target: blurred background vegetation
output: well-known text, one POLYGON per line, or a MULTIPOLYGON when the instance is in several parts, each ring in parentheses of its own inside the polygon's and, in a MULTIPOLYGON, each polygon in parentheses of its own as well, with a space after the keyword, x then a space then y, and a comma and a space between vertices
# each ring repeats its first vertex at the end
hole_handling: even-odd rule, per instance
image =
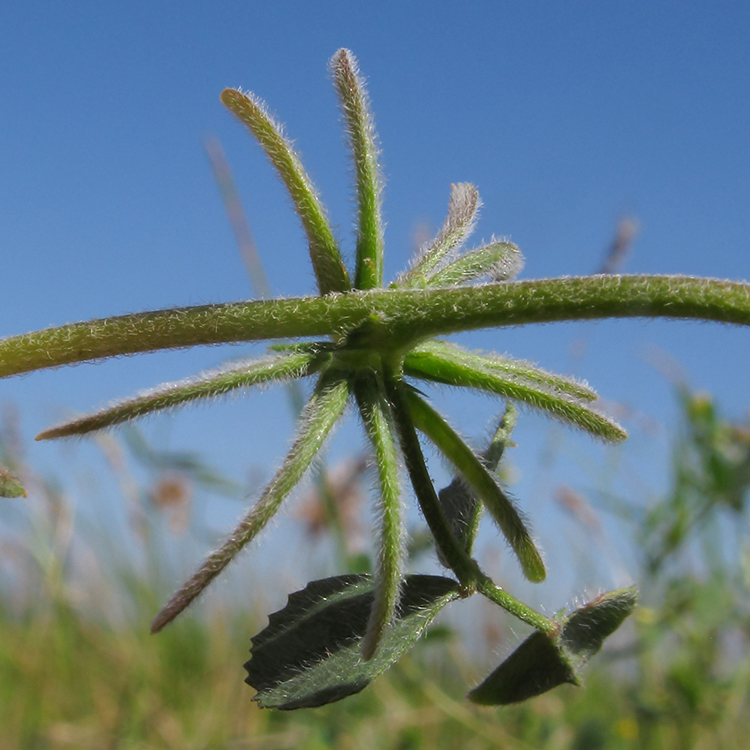
MULTIPOLYGON (((212 472, 197 456, 157 451, 135 429, 97 438, 128 511, 124 528, 100 523, 91 508, 72 506, 65 489, 27 463, 14 412, 6 408, 0 434, 0 460, 24 479, 29 498, 5 499, 0 507, 0 748, 486 748, 595 749, 600 748, 745 748, 750 731, 750 553, 746 504, 750 479, 750 425, 725 420, 713 398, 676 385, 682 424, 672 440, 671 490, 654 502, 642 504, 611 496, 585 497, 567 488, 558 497, 579 522, 583 549, 603 516, 616 515, 640 562, 632 573, 642 590, 642 606, 614 641, 588 668, 586 688, 564 687, 519 706, 499 710, 476 707, 465 700, 464 693, 518 643, 519 635, 501 630, 503 622, 471 623, 486 634, 483 648, 470 650, 452 622, 444 619, 398 665, 357 696, 321 709, 284 712, 261 711, 252 701, 253 690, 242 683, 250 638, 265 625, 268 609, 262 593, 227 589, 157 636, 149 636, 149 621, 180 574, 180 548, 195 543, 191 506, 196 495, 206 489, 230 495, 246 491, 212 472)), ((346 566, 367 568, 367 558, 346 541, 359 536, 368 481, 360 458, 323 471, 293 521, 330 548, 338 572, 346 566)), ((324 564, 305 573, 311 579, 331 573, 324 564)), ((417 534, 413 555, 423 554, 417 534)))

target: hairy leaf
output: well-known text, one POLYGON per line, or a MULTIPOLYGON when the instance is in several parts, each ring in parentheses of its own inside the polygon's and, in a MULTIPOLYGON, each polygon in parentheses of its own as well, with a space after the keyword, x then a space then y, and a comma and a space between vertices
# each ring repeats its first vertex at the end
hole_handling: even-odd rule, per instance
POLYGON ((324 208, 312 183, 291 144, 284 134, 282 128, 268 112, 265 104, 258 96, 227 88, 221 95, 221 102, 245 124, 259 142, 287 188, 308 237, 311 258, 321 294, 348 291, 351 285, 324 208))
POLYGON ((252 640, 251 659, 244 665, 248 672, 246 682, 258 691, 254 699, 264 708, 272 707, 285 710, 321 706, 359 692, 396 661, 411 647, 440 610, 458 597, 458 582, 443 577, 416 575, 405 578, 394 621, 383 635, 379 649, 371 660, 362 660, 361 643, 366 633, 374 596, 374 579, 365 575, 343 575, 310 583, 306 588, 291 595, 285 608, 270 616, 268 626, 252 640))
POLYGON ((92 414, 69 421, 44 431, 37 436, 37 441, 82 434, 115 426, 159 411, 172 409, 195 402, 222 397, 233 391, 275 381, 281 381, 313 374, 322 363, 313 353, 291 352, 283 355, 236 363, 186 380, 162 385, 157 388, 144 392, 132 398, 123 400, 92 414))
POLYGON ((564 683, 581 685, 579 671, 593 655, 599 651, 605 639, 619 628, 636 606, 638 595, 634 586, 605 594, 580 608, 564 620, 558 633, 554 635, 547 635, 537 631, 528 638, 494 671, 477 687, 467 695, 473 702, 484 705, 503 705, 520 702, 548 691, 564 683))
POLYGON ((502 241, 493 241, 492 243, 465 253, 457 259, 427 279, 427 285, 431 287, 448 287, 467 283, 485 277, 489 277, 494 281, 503 281, 515 278, 523 267, 523 257, 518 247, 513 243, 502 241))
MULTIPOLYGON (((438 496, 448 523, 454 535, 467 551, 471 551, 481 515, 482 504, 472 486, 460 474, 455 476, 451 483, 439 491, 438 496)), ((495 472, 507 445, 511 444, 510 436, 515 425, 518 413, 512 403, 508 402, 506 409, 490 444, 482 455, 482 459, 489 472, 495 472)), ((442 563, 447 565, 437 550, 442 563)))
POLYGON ((448 214, 444 225, 436 237, 425 247, 421 249, 420 254, 413 266, 396 281, 394 286, 405 287, 424 285, 426 281, 450 256, 451 252, 457 251, 472 232, 481 203, 476 187, 468 183, 459 183, 451 186, 451 193, 448 214))
POLYGON ((471 485, 495 521, 519 560, 524 574, 530 581, 539 582, 545 580, 546 572, 542 558, 521 515, 496 480, 477 456, 458 436, 438 412, 412 391, 407 391, 408 404, 416 427, 427 435, 430 439, 471 485))

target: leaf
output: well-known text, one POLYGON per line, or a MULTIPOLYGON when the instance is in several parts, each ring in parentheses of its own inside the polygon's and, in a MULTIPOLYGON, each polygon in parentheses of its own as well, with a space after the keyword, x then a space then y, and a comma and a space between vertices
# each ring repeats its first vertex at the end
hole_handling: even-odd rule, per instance
POLYGON ((600 650, 605 639, 615 632, 634 609, 637 603, 638 591, 636 586, 629 587, 603 594, 574 612, 566 621, 560 637, 561 645, 568 655, 577 670, 581 667, 595 654, 600 650))
POLYGON ((366 661, 362 659, 361 642, 365 635, 373 599, 374 585, 372 577, 367 575, 344 575, 311 582, 306 588, 291 595, 285 608, 269 617, 269 625, 252 639, 251 659, 244 665, 249 673, 245 681, 258 691, 254 699, 261 707, 288 710, 321 706, 359 692, 396 661, 414 644, 426 627, 441 609, 459 596, 459 583, 449 578, 420 575, 408 576, 404 581, 394 620, 386 631, 373 658, 366 661))
POLYGON ((13 498, 27 495, 26 491, 19 479, 2 466, 0 466, 0 497, 13 498))
POLYGON ((637 605, 638 589, 634 586, 604 594, 580 608, 562 622, 562 626, 557 635, 549 636, 539 631, 534 633, 476 688, 467 695, 473 702, 484 705, 505 705, 522 701, 537 696, 565 683, 581 685, 579 671, 591 657, 599 651, 605 639, 615 632, 637 605))

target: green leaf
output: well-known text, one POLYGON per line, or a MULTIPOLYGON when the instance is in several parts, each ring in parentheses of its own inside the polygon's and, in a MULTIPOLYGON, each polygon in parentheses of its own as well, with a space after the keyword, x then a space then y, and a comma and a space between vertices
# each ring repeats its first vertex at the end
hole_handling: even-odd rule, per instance
POLYGON ((587 662, 602 646, 605 639, 615 632, 635 608, 638 598, 638 591, 636 585, 627 588, 605 593, 575 611, 565 622, 560 637, 561 646, 568 655, 571 662, 577 670, 587 662))
POLYGON ((11 498, 22 496, 26 496, 26 491, 19 479, 2 466, 0 466, 0 497, 11 498))
POLYGON ((395 618, 384 634, 380 646, 372 659, 364 661, 361 654, 361 642, 366 632, 374 595, 373 578, 365 575, 343 575, 310 583, 306 588, 291 595, 285 608, 270 616, 268 626, 252 639, 251 659, 244 665, 249 673, 245 681, 258 691, 254 699, 261 707, 288 710, 321 706, 359 692, 396 661, 413 645, 430 622, 441 609, 459 596, 459 583, 444 577, 416 575, 405 578, 395 618))
POLYGON ((407 360, 419 367, 420 358, 427 354, 434 354, 445 359, 458 362, 481 369, 487 369, 509 379, 520 379, 539 386, 549 391, 583 401, 596 401, 600 396, 586 383, 573 378, 546 371, 531 362, 493 353, 468 350, 457 344, 439 340, 428 340, 414 347, 407 356, 407 360))
POLYGON ((354 384, 354 392, 362 419, 373 448, 379 483, 379 501, 376 506, 379 519, 375 594, 366 636, 362 645, 362 654, 365 659, 371 659, 382 636, 393 617, 398 600, 402 574, 405 535, 401 513, 401 493, 398 468, 399 462, 389 406, 377 384, 375 376, 369 373, 359 377, 354 384))
MULTIPOLYGON (((438 496, 447 521, 457 540, 463 545, 467 552, 471 552, 480 521, 482 505, 474 489, 459 473, 453 479, 451 483, 439 491, 438 496)), ((507 445, 513 445, 510 436, 517 420, 517 411, 509 401, 489 446, 482 454, 482 459, 489 472, 495 472, 507 445)), ((448 565, 441 558, 441 563, 448 565)))
POLYGON ((428 437, 473 488, 500 529, 516 555, 527 579, 533 582, 542 582, 546 576, 544 563, 522 516, 487 468, 471 449, 467 446, 438 412, 411 390, 406 392, 407 403, 416 427, 428 437))
POLYGON ((484 705, 504 705, 523 701, 539 695, 565 683, 581 685, 579 671, 591 657, 599 651, 605 639, 619 628, 637 605, 638 589, 634 586, 604 594, 580 608, 564 620, 557 635, 547 635, 538 631, 534 633, 476 688, 467 695, 473 702, 484 705))
POLYGON ((344 410, 349 394, 348 382, 324 375, 320 379, 315 391, 299 419, 297 436, 284 462, 253 507, 248 511, 222 545, 211 553, 193 575, 172 597, 155 618, 150 632, 157 633, 188 607, 227 566, 246 544, 250 542, 261 532, 276 513, 285 499, 298 483, 323 445, 327 436, 344 410))
MULTIPOLYGON (((468 352, 458 347, 445 347, 442 351, 435 347, 433 351, 407 355, 404 362, 404 371, 408 375, 432 380, 454 386, 472 388, 499 395, 530 406, 545 414, 564 421, 567 425, 585 430, 595 437, 614 442, 624 440, 627 436, 625 430, 613 420, 593 409, 586 403, 561 391, 563 387, 541 382, 542 374, 536 380, 503 372, 491 365, 490 358, 468 352)), ((565 379, 560 378, 561 385, 565 379)))

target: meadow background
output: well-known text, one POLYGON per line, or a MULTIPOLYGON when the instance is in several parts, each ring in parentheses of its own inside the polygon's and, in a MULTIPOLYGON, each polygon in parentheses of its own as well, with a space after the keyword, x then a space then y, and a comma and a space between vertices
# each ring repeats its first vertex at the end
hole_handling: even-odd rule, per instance
MULTIPOLYGON (((638 222, 622 270, 750 278, 748 197, 750 193, 748 9, 737 3, 473 3, 462 9, 423 2, 343 3, 78 3, 69 7, 33 2, 0 7, 0 151, 3 278, 0 335, 137 310, 248 298, 252 290, 203 146, 209 136, 218 138, 228 159, 274 294, 301 296, 313 288, 303 238, 279 184, 259 149, 217 101, 224 86, 255 90, 288 127, 345 243, 351 249, 351 185, 327 60, 342 45, 356 52, 368 81, 385 163, 386 275, 392 278, 443 219, 451 182, 475 182, 485 203, 477 233, 509 236, 526 253, 526 279, 599 270, 620 219, 638 222)), ((4 456, 29 477, 29 499, 2 503, 2 747, 428 747, 460 741, 479 747, 669 747, 654 725, 679 747, 730 747, 742 734, 747 681, 743 506, 709 500, 713 543, 689 540, 679 562, 652 570, 646 550, 647 508, 673 508, 687 407, 677 384, 716 394, 728 424, 744 425, 750 352, 744 331, 711 325, 627 321, 472 334, 463 339, 590 380, 632 434, 624 449, 606 449, 523 414, 506 476, 545 547, 551 575, 542 587, 525 588, 504 565, 505 552, 492 532, 479 545, 490 567, 548 613, 603 589, 640 582, 650 599, 619 647, 656 644, 612 670, 593 666, 588 691, 564 690, 517 709, 491 713, 470 708, 460 696, 519 640, 502 622, 464 631, 457 616, 440 642, 430 643, 357 699, 297 719, 255 711, 241 668, 253 632, 307 579, 340 572, 343 556, 366 551, 367 505, 353 515, 344 552, 312 518, 309 491, 194 615, 157 638, 146 636, 150 616, 273 470, 293 429, 293 410, 282 388, 152 421, 138 431, 78 444, 32 444, 33 435, 60 417, 248 353, 250 346, 169 353, 36 374, 2 384, 4 456)), ((449 413, 466 434, 482 438, 501 406, 443 393, 449 413)), ((734 496, 744 497, 742 427, 714 435, 734 472, 734 496)), ((355 423, 340 431, 329 452, 329 466, 345 478, 361 436, 355 423)))

